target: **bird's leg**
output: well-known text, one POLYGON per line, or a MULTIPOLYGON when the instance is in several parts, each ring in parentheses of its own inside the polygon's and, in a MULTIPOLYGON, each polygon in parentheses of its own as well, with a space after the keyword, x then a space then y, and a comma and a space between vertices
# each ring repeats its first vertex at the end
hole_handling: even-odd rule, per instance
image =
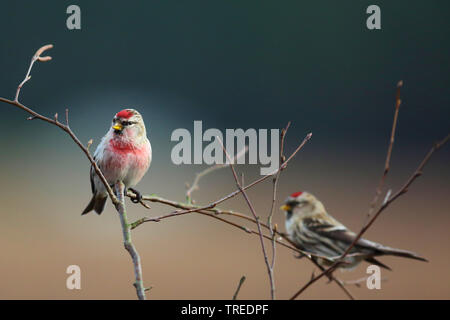
POLYGON ((115 184, 110 184, 110 187, 113 191, 115 196, 118 197, 119 195, 118 196, 117 191, 115 187, 115 184))
POLYGON ((140 203, 142 199, 142 194, 140 192, 133 188, 128 188, 128 190, 132 191, 135 195, 135 197, 132 197, 130 198, 133 203, 140 203))

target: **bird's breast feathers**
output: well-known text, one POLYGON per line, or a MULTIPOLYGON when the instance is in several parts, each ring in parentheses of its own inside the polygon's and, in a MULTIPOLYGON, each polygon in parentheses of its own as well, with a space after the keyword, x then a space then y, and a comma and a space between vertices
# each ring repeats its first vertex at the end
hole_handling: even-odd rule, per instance
POLYGON ((113 139, 112 139, 104 146, 101 158, 99 158, 99 165, 109 183, 114 183, 118 180, 123 181, 128 186, 133 186, 139 182, 150 166, 152 152, 150 143, 147 138, 143 143, 139 145, 113 139))

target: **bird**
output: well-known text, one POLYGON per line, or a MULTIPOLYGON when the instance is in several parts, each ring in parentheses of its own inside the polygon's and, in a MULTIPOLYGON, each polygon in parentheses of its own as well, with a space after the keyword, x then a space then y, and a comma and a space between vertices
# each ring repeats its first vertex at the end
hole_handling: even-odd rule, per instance
MULTIPOLYGON (((146 128, 142 117, 140 113, 133 109, 124 109, 115 114, 112 120, 112 124, 110 128, 99 144, 94 154, 94 159, 109 185, 113 185, 118 181, 122 181, 125 186, 126 190, 131 190, 136 195, 132 202, 139 202, 142 198, 141 194, 133 188, 143 177, 148 170, 150 166, 152 158, 152 150, 150 142, 147 137, 146 128)), ((90 178, 92 194, 92 199, 82 213, 84 215, 94 210, 99 216, 104 210, 108 194, 104 185, 91 165, 90 174, 90 178)))
MULTIPOLYGON (((335 263, 354 241, 357 235, 337 220, 328 214, 323 204, 313 194, 306 192, 300 191, 291 194, 280 208, 285 214, 285 225, 288 237, 297 248, 308 254, 322 267, 328 267, 335 263)), ((391 268, 376 259, 376 257, 388 255, 414 259, 427 262, 428 260, 413 252, 405 250, 389 247, 375 242, 360 238, 344 259, 343 263, 336 268, 351 270, 364 260, 369 263, 390 270, 391 268)))

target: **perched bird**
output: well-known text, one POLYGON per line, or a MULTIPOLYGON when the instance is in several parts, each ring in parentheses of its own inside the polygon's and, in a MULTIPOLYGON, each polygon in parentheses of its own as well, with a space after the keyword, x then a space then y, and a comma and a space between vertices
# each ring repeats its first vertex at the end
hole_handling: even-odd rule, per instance
MULTIPOLYGON (((102 139, 94 154, 94 159, 110 185, 114 185, 118 181, 122 181, 127 189, 132 190, 136 195, 135 202, 140 200, 141 196, 136 190, 132 189, 142 178, 147 171, 150 165, 152 157, 152 152, 151 145, 146 135, 146 129, 142 117, 139 112, 133 109, 124 109, 116 114, 112 121, 112 126, 102 139)), ((103 212, 108 195, 105 187, 93 168, 91 166, 90 175, 91 186, 93 197, 82 214, 83 215, 93 210, 99 215, 103 212)))
MULTIPOLYGON (((309 193, 305 192, 297 192, 292 194, 286 199, 285 203, 280 209, 284 211, 286 219, 285 224, 289 238, 294 242, 299 249, 311 254, 313 258, 321 265, 325 267, 330 265, 344 253, 356 237, 355 233, 349 230, 341 223, 328 214, 323 205, 316 197, 309 193)), ((368 262, 390 270, 390 268, 374 258, 378 256, 389 255, 403 257, 424 261, 428 261, 413 252, 389 247, 361 238, 356 243, 344 260, 345 263, 339 267, 351 269, 364 260, 368 262)))

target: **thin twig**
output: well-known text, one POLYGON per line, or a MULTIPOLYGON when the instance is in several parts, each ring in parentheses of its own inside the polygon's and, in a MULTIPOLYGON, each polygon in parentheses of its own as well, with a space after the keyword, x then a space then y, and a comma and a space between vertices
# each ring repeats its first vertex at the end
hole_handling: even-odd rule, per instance
MULTIPOLYGON (((194 191, 199 189, 199 183, 200 179, 214 171, 224 168, 228 166, 228 164, 216 164, 216 165, 209 167, 202 171, 196 174, 195 178, 191 186, 187 189, 186 194, 186 202, 188 203, 192 203, 192 194, 194 191)), ((246 147, 237 153, 236 157, 232 159, 233 161, 238 159, 245 155, 248 151, 248 147, 246 145, 246 147)))
MULTIPOLYGON (((270 211, 268 216, 267 223, 272 239, 272 260, 270 264, 270 271, 273 276, 276 257, 276 242, 275 240, 277 227, 274 228, 272 221, 274 211, 276 203, 277 195, 277 191, 278 183, 281 172, 281 170, 278 170, 273 180, 273 185, 272 202, 270 211)), ((288 123, 284 129, 282 129, 280 139, 280 163, 283 164, 285 160, 284 151, 284 142, 286 133, 290 126, 291 121, 288 123)), ((276 290, 274 281, 272 276, 273 283, 271 287, 271 295, 272 299, 275 299, 275 290, 276 290)))
POLYGON ((403 85, 403 81, 399 81, 397 85, 395 106, 395 110, 392 127, 390 139, 385 162, 383 173, 381 177, 373 199, 370 205, 369 214, 368 212, 367 218, 369 218, 372 214, 378 201, 380 194, 381 196, 383 186, 386 178, 390 169, 390 161, 394 143, 395 139, 395 135, 400 107, 401 103, 401 96, 400 98, 401 89, 403 85))
POLYGON ((290 300, 294 300, 303 292, 310 286, 324 276, 329 275, 333 274, 331 273, 343 262, 337 262, 336 264, 322 272, 319 275, 315 277, 313 277, 290 298, 290 300))
POLYGON ((245 275, 244 277, 243 275, 240 280, 237 288, 233 296, 232 300, 236 300, 237 299, 237 295, 238 295, 241 288, 241 287, 246 279, 245 275))
POLYGON ((238 188, 242 194, 253 216, 256 221, 258 231, 262 250, 269 277, 270 284, 271 290, 271 297, 272 301, 275 298, 274 293, 274 289, 275 285, 274 280, 273 271, 270 266, 264 242, 262 229, 261 224, 254 208, 247 194, 239 181, 239 179, 235 170, 230 156, 222 142, 219 137, 216 137, 222 146, 226 156, 229 161, 229 165, 238 188))

